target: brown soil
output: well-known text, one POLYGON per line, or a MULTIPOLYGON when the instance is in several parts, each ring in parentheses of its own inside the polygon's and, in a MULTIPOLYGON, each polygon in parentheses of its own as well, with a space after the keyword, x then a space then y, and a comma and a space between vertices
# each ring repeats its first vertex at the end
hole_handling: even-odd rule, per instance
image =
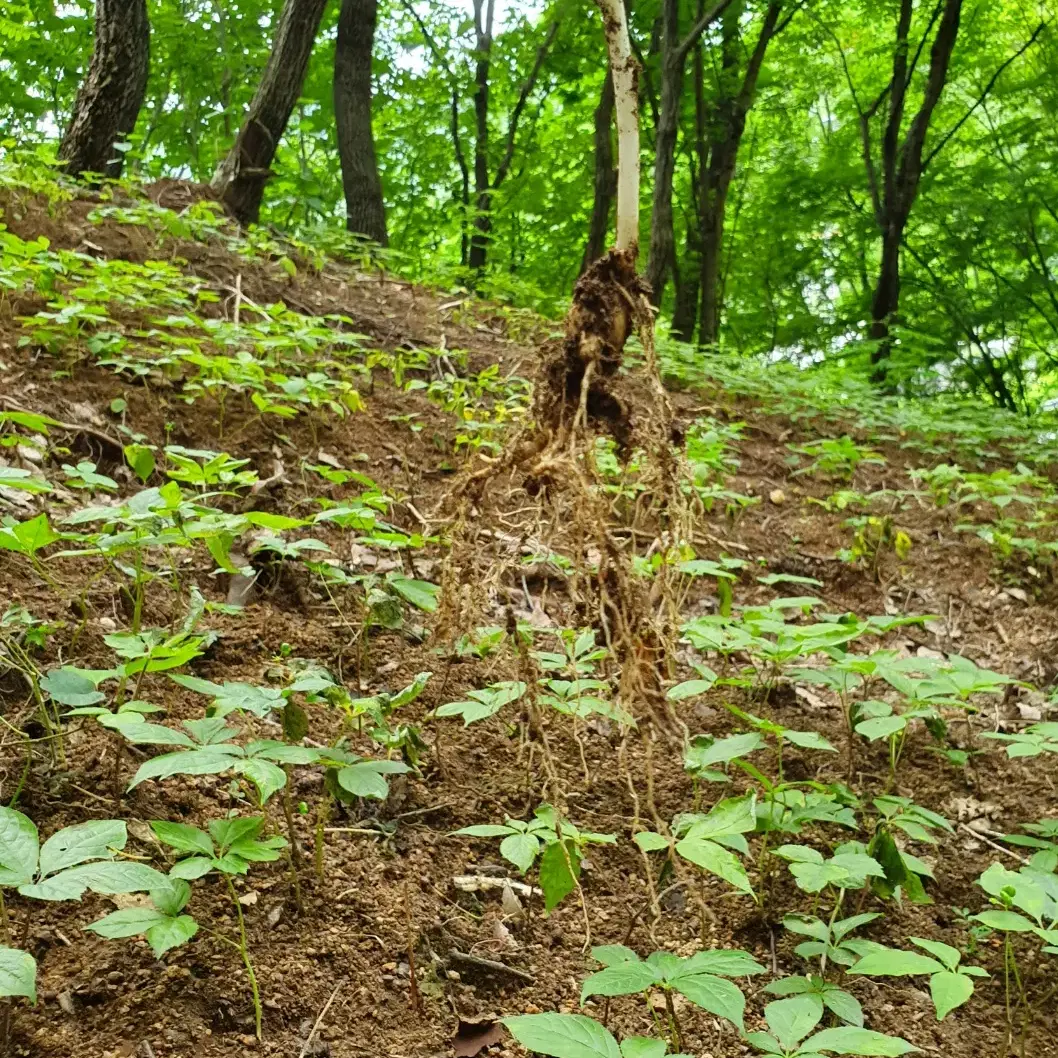
MULTIPOLYGON (((454 876, 502 869, 494 842, 448 837, 458 826, 526 817, 540 800, 540 775, 529 769, 519 735, 501 715, 465 730, 452 720, 423 723, 429 747, 419 774, 394 782, 390 800, 337 814, 329 823, 324 880, 303 871, 304 910, 298 913, 284 864, 262 865, 239 882, 265 1008, 264 1041, 254 1040, 248 988, 238 956, 204 934, 158 963, 141 941, 105 941, 82 929, 114 906, 97 895, 71 906, 9 901, 11 921, 39 962, 40 1003, 14 1011, 11 1053, 34 1058, 224 1058, 237 1055, 450 1056, 460 1023, 514 1013, 577 1009, 580 982, 590 969, 582 911, 574 894, 547 918, 537 906, 517 920, 504 916, 498 893, 468 895, 453 888, 454 876), (456 952, 503 962, 520 976, 459 962, 456 952), (422 1011, 413 1006, 409 955, 413 956, 422 1011)), ((790 475, 784 444, 814 437, 811 424, 794 424, 727 397, 674 394, 676 418, 685 426, 702 412, 747 422, 734 489, 765 498, 733 524, 718 509, 696 527, 699 556, 762 559, 766 570, 816 576, 828 611, 933 613, 940 621, 895 632, 885 644, 899 649, 955 652, 1045 689, 1056 680, 1058 630, 1053 597, 1034 597, 999 581, 984 543, 955 532, 946 512, 911 504, 895 518, 914 542, 908 561, 884 560, 879 580, 832 557, 847 541, 843 519, 806 500, 828 496, 840 483, 790 475)), ((75 424, 96 410, 95 432, 62 432, 57 438, 117 474, 117 461, 97 434, 117 436, 108 405, 118 395, 128 400, 127 423, 155 442, 227 450, 269 477, 278 457, 287 478, 257 497, 258 509, 307 512, 319 490, 302 483, 297 464, 323 450, 402 496, 392 520, 413 532, 451 487, 455 423, 419 394, 399 392, 378 374, 360 414, 312 426, 301 419, 274 424, 235 408, 220 441, 210 406, 182 402, 177 389, 146 389, 84 362, 73 381, 53 379, 54 360, 18 343, 17 315, 42 306, 0 304, 0 376, 7 399, 75 424), (414 433, 392 417, 414 412, 426 426, 414 433)), ((373 274, 334 268, 289 280, 277 267, 236 257, 221 246, 159 239, 140 227, 88 223, 86 201, 46 210, 36 202, 8 200, 3 221, 24 238, 45 233, 55 245, 135 260, 178 258, 227 298, 216 311, 231 312, 231 292, 317 314, 342 312, 381 349, 413 345, 468 350, 473 364, 528 376, 554 324, 373 274)), ((709 919, 699 921, 698 901, 674 892, 651 924, 642 860, 631 840, 633 807, 617 762, 620 733, 608 722, 588 725, 580 732, 591 781, 584 780, 578 745, 557 717, 543 723, 570 817, 584 828, 618 835, 618 844, 591 852, 582 881, 593 941, 691 953, 701 944, 742 947, 782 974, 805 971, 777 922, 807 901, 780 872, 767 922, 715 878, 702 883, 709 919)), ((518 678, 519 659, 457 660, 439 635, 425 644, 393 632, 371 637, 365 659, 322 589, 296 577, 259 594, 241 614, 208 618, 220 638, 193 670, 207 679, 265 682, 280 650, 320 661, 366 693, 401 687, 418 670, 436 673, 408 720, 495 679, 518 678)), ((955 820, 986 803, 992 830, 1011 831, 1054 810, 1054 761, 1010 761, 993 746, 963 774, 941 763, 919 735, 908 745, 897 790, 955 820)), ((1004 997, 1000 950, 990 941, 970 959, 991 971, 968 1006, 938 1025, 922 980, 845 980, 864 1005, 869 1027, 901 1034, 931 1054, 963 1058, 1003 1055, 1004 997)), ((539 507, 513 482, 475 535, 475 562, 459 574, 475 623, 503 624, 507 613, 575 624, 577 607, 558 576, 511 577, 509 567, 539 528, 539 507)), ((38 752, 17 803, 46 833, 77 821, 112 817, 112 745, 97 727, 69 725, 65 769, 38 752)), ((932 906, 888 905, 866 935, 897 946, 910 936, 935 937, 965 949, 967 935, 954 909, 983 907, 974 879, 994 859, 1015 863, 961 827, 935 847, 914 849, 937 863, 932 906)), ((103 635, 125 619, 116 586, 97 580, 87 594, 88 620, 77 639, 79 616, 22 563, 0 550, 0 611, 15 602, 59 625, 38 664, 108 665, 103 635)), ((132 821, 166 818, 198 823, 243 806, 227 779, 203 777, 144 784, 125 796, 120 814, 132 821)), ((815 728, 843 745, 841 710, 822 692, 803 697, 783 685, 764 703, 727 690, 729 700, 795 728, 815 728)), ((665 820, 691 808, 694 794, 677 746, 661 739, 651 747, 657 813, 665 820)), ((749 1053, 731 1027, 689 1007, 682 1016, 687 1052, 725 1058, 749 1053)), ((201 716, 204 699, 152 675, 140 692, 178 720, 201 716)), ((718 691, 678 709, 691 732, 727 733, 735 727, 718 691)), ((198 883, 190 910, 213 929, 230 932, 235 922, 221 882, 198 883)), ((907 488, 911 456, 893 446, 886 467, 861 467, 856 488, 907 488)), ((855 789, 865 798, 886 785, 886 751, 878 744, 860 748, 855 789)), ((790 773, 827 780, 844 779, 844 763, 821 754, 791 754, 790 773)), ((19 782, 24 760, 10 731, 0 744, 0 795, 6 804, 19 782)), ((638 999, 611 1002, 611 1028, 653 1034, 650 1015, 638 999)), ((974 722, 981 729, 1016 723, 1031 693, 1016 689, 974 722)), ((319 778, 305 774, 294 795, 309 808, 296 824, 309 862, 319 778)), ((1039 1011, 1024 1053, 1056 1055, 1054 1005, 1039 1011)), ((26 716, 25 688, 9 674, 0 678, 0 717, 26 716)), ((94 569, 88 561, 54 566, 68 600, 77 597, 94 569)), ((212 600, 223 600, 227 586, 210 578, 208 560, 180 572, 212 600)), ((148 624, 162 625, 176 616, 173 597, 160 587, 149 595, 148 624)), ((746 982, 747 1021, 756 1028, 771 972, 746 982)), ((748 572, 735 588, 737 603, 762 602, 774 595, 748 572)), ((445 552, 435 548, 416 561, 418 574, 440 582, 445 552)), ((626 746, 632 775, 644 776, 647 750, 635 736, 626 746)), ((321 711, 312 717, 314 737, 324 740, 338 730, 338 718, 321 711)), ((151 856, 142 825, 131 823, 130 851, 151 856)), ((337 531, 319 534, 348 562, 351 543, 337 531)), ((1038 998, 1049 988, 1043 971, 1029 965, 1029 987, 1038 998)), ((716 603, 702 595, 688 604, 700 613, 716 603)), ((502 1040, 489 1053, 507 1056, 517 1049, 502 1040)), ((269 818, 282 833, 281 808, 273 802, 269 818)))

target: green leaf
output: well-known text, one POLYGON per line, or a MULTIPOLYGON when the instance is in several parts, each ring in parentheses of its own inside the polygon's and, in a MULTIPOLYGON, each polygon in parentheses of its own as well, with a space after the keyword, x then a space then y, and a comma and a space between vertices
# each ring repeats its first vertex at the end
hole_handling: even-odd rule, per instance
POLYGON ((129 790, 148 779, 160 780, 177 775, 196 775, 219 774, 231 769, 240 758, 215 746, 201 749, 164 754, 146 761, 140 766, 129 786, 129 790))
POLYGON ((507 835, 500 845, 500 854, 516 866, 522 874, 526 873, 532 865, 540 851, 540 840, 533 835, 524 833, 515 833, 507 835))
POLYGON ((156 464, 154 454, 148 446, 140 444, 131 444, 124 446, 123 452, 127 463, 139 479, 145 484, 154 471, 156 464))
POLYGON ((774 1037, 767 1033, 763 1032, 753 1032, 745 1034, 745 1039, 760 1051, 770 1055, 782 1055, 783 1051, 778 1042, 774 1037))
POLYGON ((742 1030, 745 1004, 745 998, 741 990, 732 982, 724 978, 705 973, 696 973, 677 976, 671 980, 671 985, 691 1002, 714 1015, 727 1019, 742 1030))
POLYGON ((251 525, 277 532, 294 529, 309 524, 306 520, 295 518, 289 516, 259 511, 249 511, 244 516, 247 522, 251 525))
POLYGON ((886 949, 867 954, 848 970, 848 974, 875 976, 909 976, 935 973, 944 971, 944 966, 936 960, 918 953, 893 949, 886 949))
POLYGON ((828 1051, 841 1055, 869 1056, 867 1058, 895 1058, 919 1050, 901 1038, 890 1036, 870 1030, 849 1026, 824 1030, 807 1039, 802 1046, 802 1051, 828 1051))
POLYGON ((972 917, 973 919, 990 928, 1002 931, 1015 932, 1032 932, 1035 928, 1034 922, 1022 915, 1015 912, 995 909, 997 910, 986 910, 972 917))
POLYGON ((784 729, 781 736, 791 743, 801 748, 832 752, 837 752, 836 748, 827 739, 817 732, 809 731, 799 731, 784 729))
POLYGON ((960 961, 962 953, 956 948, 940 942, 920 937, 909 937, 912 943, 928 952, 942 962, 947 970, 954 970, 960 961))
POLYGON ((591 951, 593 959, 608 967, 621 963, 640 961, 637 953, 625 945, 616 944, 597 946, 593 947, 591 951))
POLYGON ((848 992, 835 987, 827 987, 822 994, 822 1000, 825 1006, 830 1010, 842 1021, 856 1027, 862 1027, 864 1020, 863 1010, 858 1000, 848 992))
POLYGON ((741 950, 721 949, 715 949, 700 952, 687 959, 684 965, 686 974, 706 973, 729 977, 748 976, 764 972, 765 968, 746 952, 741 950))
POLYGON ((621 1055, 625 1058, 664 1058, 667 1048, 666 1041, 655 1038, 634 1036, 623 1039, 620 1044, 621 1055))
POLYGON ((660 981, 654 968, 646 962, 636 960, 619 962, 587 977, 582 985, 580 1001, 582 1005, 588 997, 595 995, 618 996, 639 993, 660 981))
POLYGON ((17 892, 31 898, 53 901, 62 900, 79 900, 86 889, 99 894, 109 895, 158 889, 167 885, 167 878, 156 870, 143 864, 127 861, 104 861, 71 867, 56 874, 35 885, 20 886, 17 892))
POLYGON ((772 1002, 766 1005, 764 1013, 768 1026, 784 1050, 793 1051, 804 1037, 818 1025, 823 1015, 823 1003, 819 996, 812 994, 804 994, 772 1002))
POLYGON ((46 514, 42 513, 34 518, 9 526, 0 527, 0 549, 5 549, 28 555, 33 555, 61 537, 53 531, 48 521, 46 514))
POLYGON ((832 931, 835 939, 840 940, 854 930, 875 920, 881 917, 880 913, 863 913, 835 922, 832 927, 832 931))
POLYGON ((691 679, 680 683, 670 688, 665 697, 672 701, 680 701, 706 693, 714 685, 716 678, 715 673, 712 679, 691 679))
POLYGON ((150 891, 150 898, 157 909, 167 916, 175 916, 187 905, 191 896, 191 888, 185 881, 170 878, 168 886, 164 888, 150 891))
POLYGON ((0 465, 0 487, 8 488, 31 493, 47 493, 52 491, 51 487, 47 482, 36 476, 29 470, 0 465))
POLYGON ((45 877, 63 869, 94 859, 108 859, 117 851, 124 849, 127 841, 126 823, 120 820, 98 820, 75 825, 60 830, 45 842, 40 851, 39 870, 41 876, 45 877))
POLYGON ((634 838, 636 844, 645 852, 658 851, 669 848, 669 841, 661 835, 653 832, 648 832, 644 831, 636 834, 634 838))
POLYGON ((950 1012, 967 1001, 973 995, 974 985, 971 977, 949 971, 943 971, 932 976, 930 980, 930 991, 936 1011, 937 1020, 941 1021, 950 1012))
POLYGON ((407 601, 418 608, 426 612, 433 612, 437 610, 440 588, 436 585, 426 581, 403 577, 395 576, 388 579, 388 583, 407 601))
POLYGON ((545 910, 549 912, 576 887, 580 872, 580 858, 575 847, 571 841, 555 841, 547 846, 540 858, 539 873, 539 881, 544 894, 545 910))
POLYGON ((217 847, 225 851, 237 842, 248 839, 252 840, 257 837, 264 825, 264 817, 256 816, 246 816, 214 819, 209 824, 209 833, 217 847))
POLYGON ((493 824, 481 824, 470 826, 451 832, 454 835, 462 835, 480 837, 502 837, 510 835, 512 831, 511 827, 505 825, 493 824))
POLYGON ((687 835, 696 839, 711 839, 720 840, 731 835, 749 833, 756 829, 755 797, 752 793, 744 796, 722 800, 714 806, 704 818, 694 823, 687 835))
POLYGON ((29 817, 11 808, 0 807, 0 886, 15 887, 32 882, 37 873, 39 840, 37 828, 29 817))
POLYGON ((86 707, 105 701, 105 695, 97 690, 95 683, 77 670, 69 667, 53 669, 40 679, 40 687, 49 694, 52 699, 61 704, 71 707, 86 707))
POLYGON ((741 892, 752 894, 752 887, 744 867, 735 854, 713 841, 688 836, 676 844, 676 850, 682 857, 711 873, 716 874, 741 892))
POLYGON ((196 743, 181 731, 169 728, 164 725, 147 722, 122 722, 120 715, 107 724, 104 717, 100 717, 100 723, 115 729, 130 743, 138 745, 152 745, 175 746, 191 749, 196 748, 196 743))
POLYGON ((233 842, 229 849, 229 854, 251 862, 272 862, 278 859, 280 851, 287 846, 288 842, 284 837, 277 835, 263 840, 246 837, 233 842))
POLYGON ((868 719, 855 725, 856 732, 871 741, 889 737, 907 726, 907 720, 902 716, 895 715, 868 719))
POLYGON ((583 1015, 552 1013, 547 1013, 505 1017, 502 1022, 520 1044, 531 1052, 559 1058, 623 1058, 615 1039, 609 1031, 593 1019, 583 1015))
POLYGON ((817 865, 822 865, 824 861, 822 854, 808 846, 802 845, 785 844, 776 848, 774 854, 793 863, 807 863, 817 865))
POLYGON ((211 857, 192 856, 176 863, 170 870, 170 879, 193 881, 204 876, 215 868, 215 860, 211 857))
POLYGON ((164 844, 179 851, 200 853, 207 856, 212 856, 214 851, 212 842, 208 834, 196 827, 186 824, 163 821, 151 821, 150 825, 156 837, 164 844))
POLYGON ((823 942, 828 942, 830 934, 830 930, 827 924, 818 918, 814 917, 796 914, 792 914, 783 917, 783 926, 790 931, 811 937, 823 942))
POLYGON ((771 982, 763 988, 766 993, 783 997, 808 993, 815 991, 811 980, 804 976, 791 976, 771 982))
POLYGON ((146 932, 146 938, 156 958, 160 958, 165 952, 186 942, 191 939, 197 934, 199 927, 197 922, 190 916, 184 914, 166 919, 146 932))
POLYGON ((241 760, 234 760, 231 766, 235 773, 243 775, 255 785, 259 794, 260 802, 263 806, 271 796, 283 788, 287 782, 287 775, 283 768, 269 761, 257 758, 241 760))
POLYGON ((0 997, 24 997, 29 999, 31 1003, 36 1004, 36 963, 33 957, 26 952, 8 947, 0 946, 0 997))
POLYGON ((720 763, 727 763, 737 758, 743 757, 764 747, 766 743, 758 732, 749 732, 715 740, 708 736, 700 736, 693 741, 684 758, 685 768, 693 772, 706 769, 720 763))
MULTIPOLYGON (((389 795, 389 785, 383 777, 385 773, 393 773, 399 769, 387 767, 399 762, 365 760, 342 768, 337 773, 338 783, 342 788, 356 796, 383 800, 389 795)), ((407 771, 406 766, 401 765, 399 771, 407 771)))
POLYGON ((167 920, 168 916, 153 908, 138 907, 117 910, 84 928, 108 939, 127 938, 145 933, 149 928, 167 920))

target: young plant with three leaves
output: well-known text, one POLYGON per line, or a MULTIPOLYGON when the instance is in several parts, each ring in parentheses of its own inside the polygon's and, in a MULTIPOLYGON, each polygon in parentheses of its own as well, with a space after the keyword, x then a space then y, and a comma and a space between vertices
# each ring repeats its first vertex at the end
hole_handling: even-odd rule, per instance
POLYGON ((552 805, 542 803, 528 822, 508 817, 504 824, 478 824, 459 829, 453 835, 488 838, 501 837, 500 854, 517 868, 522 875, 527 874, 539 858, 538 879, 544 895, 545 911, 549 912, 574 889, 578 888, 582 862, 588 846, 594 844, 615 844, 615 835, 581 831, 569 821, 560 817, 552 805))
POLYGON ((822 1001, 816 995, 795 995, 766 1005, 764 1015, 768 1030, 748 1033, 745 1038, 762 1054, 779 1058, 816 1058, 824 1053, 839 1056, 873 1056, 877 1058, 895 1058, 918 1050, 903 1039, 853 1025, 846 1025, 814 1032, 824 1014, 822 1001))
POLYGON ((896 841, 895 833, 899 832, 914 841, 934 845, 938 840, 934 832, 939 831, 949 834, 954 832, 950 823, 941 815, 916 804, 911 799, 885 794, 874 799, 873 804, 879 813, 867 850, 882 866, 885 877, 872 879, 872 888, 882 899, 890 899, 902 894, 914 903, 928 904, 932 901, 925 890, 923 878, 933 879, 933 869, 925 861, 909 852, 896 841))
POLYGON ((974 977, 988 977, 988 972, 977 966, 961 966, 962 953, 958 949, 946 944, 925 938, 910 937, 911 942, 929 954, 890 948, 873 944, 854 965, 845 972, 850 975, 889 976, 896 977, 926 975, 930 976, 930 991, 938 1021, 943 1020, 952 1010, 968 1001, 974 991, 974 977))
POLYGON ((36 1002, 36 961, 24 948, 28 938, 32 912, 26 909, 19 948, 14 946, 11 917, 3 890, 8 889, 27 899, 53 901, 80 900, 86 890, 106 896, 169 888, 167 877, 144 863, 120 858, 127 842, 126 822, 119 820, 94 820, 58 830, 42 844, 35 824, 27 815, 10 808, 0 806, 0 984, 0 997, 23 997, 36 1002))
POLYGON ((150 825, 157 840, 177 854, 177 859, 168 872, 174 884, 167 890, 163 888, 160 900, 151 894, 156 915, 147 915, 139 908, 136 914, 127 914, 120 910, 93 924, 92 929, 101 935, 116 938, 145 934, 156 954, 191 939, 199 929, 195 920, 182 912, 190 898, 190 887, 186 884, 216 872, 223 877, 238 923, 237 940, 208 929, 211 935, 239 952, 249 980, 254 1010, 256 1037, 261 1039, 263 1014, 257 979, 250 956, 247 929, 242 906, 232 878, 247 874, 252 863, 276 861, 288 843, 282 836, 260 837, 266 820, 262 817, 236 817, 212 820, 206 832, 192 825, 153 820, 150 825))
POLYGON ((811 938, 797 945, 794 952, 806 960, 819 959, 819 973, 787 977, 771 983, 764 990, 777 996, 808 995, 816 996, 823 1005, 845 1023, 860 1027, 864 1024, 862 1007, 853 995, 826 979, 827 965, 850 966, 863 954, 865 942, 849 936, 852 932, 882 916, 876 913, 865 913, 838 920, 825 921, 815 916, 792 914, 784 917, 783 926, 791 932, 811 938))
MULTIPOLYGON (((538 1014, 519 1015, 503 1018, 502 1022, 516 1040, 531 1053, 545 1055, 555 1058, 665 1058, 668 1048, 665 1039, 637 1036, 626 1036, 619 1044, 608 1028, 586 1015, 549 1012, 538 1014)), ((675 1054, 669 1058, 692 1058, 687 1055, 675 1054)))
MULTIPOLYGON (((1003 939, 1003 961, 1008 1037, 1014 1033, 1013 1019, 1019 1008, 1022 1012, 1021 1038, 1024 1042, 1028 1026, 1034 1016, 1034 1004, 1030 998, 1026 974, 1018 959, 1018 947, 1025 948, 1022 942, 1034 937, 1044 945, 1038 950, 1044 954, 1058 956, 1058 853, 1058 849, 1037 851, 1026 864, 1015 872, 996 862, 980 875, 976 883, 988 894, 991 907, 969 917, 978 925, 1001 934, 1003 939)), ((1054 994, 1054 987, 1048 987, 1046 999, 1054 994)))
POLYGON ((721 949, 702 951, 685 959, 665 951, 656 952, 643 959, 625 945, 610 945, 592 948, 592 956, 605 967, 582 982, 581 1003, 593 996, 615 997, 638 994, 650 1001, 652 990, 659 989, 664 997, 668 1020, 669 1042, 674 1050, 683 1050, 683 1033, 673 1001, 673 994, 678 993, 698 1007, 728 1021, 741 1031, 744 1027, 745 996, 730 979, 764 972, 764 968, 745 951, 721 949))
POLYGON ((527 685, 521 681, 500 681, 485 688, 469 691, 465 699, 445 704, 436 709, 433 715, 437 717, 463 717, 464 727, 495 715, 505 706, 519 700, 526 693, 527 685))
POLYGON ((757 899, 745 868, 736 854, 748 855, 749 847, 745 835, 754 831, 756 826, 756 794, 720 801, 706 813, 683 814, 674 819, 671 828, 672 838, 648 830, 635 834, 636 843, 644 853, 666 850, 671 858, 672 852, 707 873, 716 875, 739 891, 757 899))

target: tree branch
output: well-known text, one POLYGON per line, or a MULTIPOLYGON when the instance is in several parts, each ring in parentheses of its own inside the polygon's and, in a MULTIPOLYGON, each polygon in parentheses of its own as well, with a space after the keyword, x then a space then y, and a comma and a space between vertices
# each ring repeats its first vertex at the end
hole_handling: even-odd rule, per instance
POLYGON ((743 113, 747 112, 751 104, 767 48, 777 32, 778 17, 782 6, 782 0, 771 0, 753 52, 749 60, 740 89, 735 101, 737 106, 743 113))
POLYGON ((716 4, 708 11, 704 13, 688 34, 677 46, 674 50, 674 58, 676 62, 682 64, 690 50, 695 44, 706 28, 720 17, 733 0, 717 0, 716 4))
POLYGON ((533 66, 520 91, 519 96, 508 122, 507 138, 504 155, 495 175, 492 185, 494 189, 499 187, 508 174, 513 159, 518 125, 528 99, 534 88, 540 73, 559 29, 560 19, 555 19, 551 24, 546 37, 539 47, 533 66))
POLYGON ((808 0, 799 0, 776 28, 773 35, 777 36, 785 30, 795 16, 797 12, 807 5, 808 0))
POLYGON ((929 153, 922 164, 922 172, 924 172, 936 156, 972 115, 985 100, 998 81, 1003 72, 1034 44, 1049 23, 1041 22, 1027 41, 1014 53, 999 66, 974 103, 949 131, 943 135, 937 145, 929 153))
POLYGON ((892 82, 883 91, 867 111, 863 110, 848 64, 846 54, 839 38, 834 30, 813 13, 811 17, 822 30, 834 41, 853 103, 858 115, 863 156, 875 219, 879 226, 883 226, 884 217, 881 196, 873 154, 870 130, 870 120, 877 111, 888 92, 892 82))
POLYGON ((906 87, 910 87, 910 83, 929 36, 943 7, 943 0, 938 0, 935 5, 929 22, 920 40, 914 57, 909 66, 906 76, 906 87))
MULTIPOLYGON (((931 50, 930 68, 922 102, 909 128, 902 148, 897 186, 900 194, 899 210, 905 215, 914 199, 922 170, 922 152, 929 124, 946 82, 951 57, 958 34, 963 0, 945 0, 945 6, 931 50)), ((894 199, 889 205, 897 204, 894 199)))

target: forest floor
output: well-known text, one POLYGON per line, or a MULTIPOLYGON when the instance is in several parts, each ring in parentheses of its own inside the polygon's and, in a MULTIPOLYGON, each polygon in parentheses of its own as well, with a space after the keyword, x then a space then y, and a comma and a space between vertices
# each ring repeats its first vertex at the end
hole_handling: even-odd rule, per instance
MULTIPOLYGON (((299 910, 287 860, 256 864, 235 882, 264 1007, 263 1039, 256 1040, 246 976, 238 952, 206 931, 157 960, 142 939, 108 940, 83 929, 122 900, 88 892, 80 903, 40 903, 9 894, 10 935, 37 959, 39 1000, 12 1010, 10 1054, 40 1058, 218 1057, 251 1054, 345 1058, 522 1053, 495 1020, 511 1014, 579 1010, 580 983, 597 965, 584 950, 588 919, 591 943, 691 954, 702 945, 747 950, 766 970, 744 980, 747 1028, 760 1028, 767 982, 806 969, 781 918, 813 906, 780 862, 772 870, 765 910, 712 874, 666 893, 655 920, 642 854, 632 840, 641 813, 649 826, 748 790, 749 776, 732 767, 728 783, 693 782, 679 737, 643 724, 629 735, 611 715, 571 721, 554 710, 527 729, 518 705, 468 726, 430 713, 491 684, 524 676, 526 659, 509 643, 457 650, 458 637, 517 618, 547 632, 599 624, 575 599, 567 569, 548 555, 577 545, 568 498, 531 498, 514 475, 497 482, 469 518, 455 576, 441 541, 396 551, 332 520, 283 537, 321 539, 348 576, 394 573, 460 588, 435 611, 405 607, 398 627, 364 629, 363 585, 325 585, 295 553, 261 562, 248 594, 199 547, 172 559, 152 552, 141 627, 178 629, 194 584, 210 604, 195 633, 214 633, 184 671, 214 682, 280 685, 299 658, 324 666, 355 698, 400 690, 424 670, 434 674, 397 719, 420 729, 424 745, 411 772, 390 776, 388 799, 336 804, 322 821, 323 771, 293 772, 294 829, 302 855, 299 910), (459 827, 529 818, 546 791, 581 829, 617 837, 588 851, 577 891, 545 917, 537 896, 520 909, 503 888, 462 892, 460 876, 519 877, 491 839, 451 836, 459 827), (541 770, 541 732, 561 790, 541 770), (313 866, 317 822, 323 827, 322 874, 313 866)), ((1058 1054, 1053 997, 1037 1007, 1024 1040, 1007 1040, 1002 935, 970 932, 963 912, 988 907, 977 877, 996 860, 1013 870, 1029 850, 1004 847, 994 837, 1054 813, 1055 756, 1011 760, 983 731, 1017 731, 1047 716, 1058 670, 1058 594, 1045 568, 999 570, 986 541, 956 529, 952 508, 935 505, 909 470, 968 461, 965 451, 915 449, 806 408, 798 419, 720 387, 705 364, 700 384, 671 393, 684 432, 701 420, 720 430, 730 462, 721 484, 741 500, 698 511, 692 544, 698 559, 742 558, 733 586, 735 611, 804 591, 827 614, 931 616, 871 640, 868 647, 941 662, 952 653, 1022 682, 974 699, 977 711, 949 722, 946 748, 980 749, 963 768, 946 761, 921 725, 910 733, 891 787, 888 742, 857 739, 850 761, 842 705, 831 690, 789 675, 761 684, 716 686, 672 706, 691 734, 729 735, 745 726, 724 704, 826 737, 838 753, 786 747, 786 779, 848 784, 862 800, 895 792, 951 821, 934 844, 908 843, 933 868, 928 905, 852 893, 858 909, 885 912, 862 935, 904 949, 912 936, 945 941, 987 970, 969 1004, 937 1023, 925 978, 844 978, 874 1029, 901 1035, 927 1053, 955 1057, 1058 1054), (856 561, 836 557, 852 540, 835 492, 878 493, 911 545, 856 561), (805 474, 787 447, 848 434, 879 459, 805 474), (816 580, 808 587, 761 583, 767 573, 816 580)), ((295 256, 296 275, 273 253, 245 254, 212 233, 197 239, 113 215, 88 219, 98 201, 54 202, 6 191, 0 203, 9 234, 107 262, 166 263, 216 298, 196 302, 203 319, 237 325, 279 301, 306 318, 339 314, 352 322, 363 409, 337 416, 323 405, 293 417, 263 414, 233 382, 225 404, 164 366, 135 374, 135 356, 158 357, 158 329, 177 335, 177 307, 104 296, 108 318, 41 338, 33 320, 65 280, 56 265, 52 290, 0 292, 0 408, 54 417, 43 450, 4 448, 6 462, 47 478, 51 494, 0 489, 0 513, 20 521, 45 510, 54 526, 80 505, 122 502, 142 487, 120 456, 131 430, 142 444, 229 453, 258 474, 258 483, 214 504, 311 519, 321 498, 343 504, 366 488, 361 481, 326 481, 309 466, 359 471, 391 499, 383 518, 407 536, 444 527, 436 512, 474 450, 459 439, 505 440, 502 430, 474 426, 524 415, 526 386, 557 322, 332 262, 318 271, 295 256), (82 461, 116 482, 116 493, 62 485, 61 465, 82 461), (90 346, 101 331, 122 334, 120 373, 90 346)), ((63 760, 34 713, 23 672, 4 667, 0 649, 0 793, 47 833, 91 819, 127 819, 131 853, 161 866, 165 858, 144 821, 166 819, 200 825, 229 812, 252 812, 253 789, 227 775, 178 775, 115 793, 114 776, 153 757, 156 746, 128 745, 116 762, 114 733, 84 718, 63 719, 63 760)), ((46 558, 46 567, 0 550, 0 611, 20 606, 48 631, 30 653, 40 674, 63 664, 103 670, 115 663, 104 637, 131 626, 130 598, 115 568, 92 556, 46 558)), ((677 999, 686 1053, 721 1058, 752 1053, 734 1026, 677 999)), ((206 699, 157 670, 137 681, 137 697, 163 707, 170 722, 202 718, 206 699)), ((231 934, 238 925, 224 880, 214 873, 196 884, 190 911, 212 931, 231 934)), ((310 699, 311 737, 319 746, 344 733, 356 753, 385 756, 340 710, 310 699)), ((656 532, 634 492, 613 491, 613 524, 646 551, 656 532)), ((653 1033, 652 1009, 633 996, 607 1002, 611 1030, 653 1033)), ((682 601, 685 620, 727 608, 712 578, 696 579, 682 601)), ((1047 958, 1028 952, 1021 963, 1031 1000, 1048 996, 1047 958)), ((241 715, 237 726, 260 737, 283 737, 272 717, 241 715)), ((783 842, 869 837, 829 826, 783 842)), ((695 654, 724 676, 754 661, 695 654)), ((270 832, 287 834, 280 795, 266 804, 270 832)), ((619 675, 610 657, 594 673, 608 686, 619 675)), ((684 641, 674 658, 684 679, 693 653, 684 641)), ((796 608, 786 614, 792 625, 814 620, 796 608)), ((245 347, 269 355, 259 334, 245 347)), ((582 1010, 603 1017, 602 998, 582 1010)))

